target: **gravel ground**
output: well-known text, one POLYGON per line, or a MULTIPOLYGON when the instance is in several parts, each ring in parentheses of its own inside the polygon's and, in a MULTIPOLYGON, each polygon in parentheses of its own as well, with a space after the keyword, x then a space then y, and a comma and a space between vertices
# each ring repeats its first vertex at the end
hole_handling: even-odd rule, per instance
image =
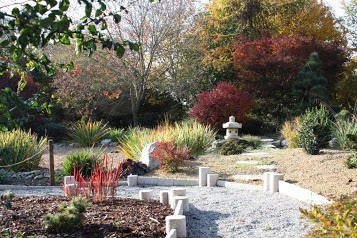
MULTIPOLYGON (((279 193, 270 194, 259 191, 230 189, 219 187, 210 188, 186 187, 190 205, 190 211, 187 215, 187 227, 188 237, 197 238, 207 238, 211 237, 234 238, 257 238, 261 237, 268 238, 290 237, 288 238, 300 237, 307 234, 309 230, 309 226, 306 220, 300 219, 299 207, 309 208, 309 205, 300 201, 292 199, 279 193)), ((58 187, 52 188, 11 189, 15 195, 21 196, 28 195, 63 195, 62 188, 58 187)), ((127 187, 119 186, 117 195, 137 198, 139 191, 142 187, 127 187)), ((145 189, 152 189, 155 191, 154 196, 158 199, 160 190, 167 190, 171 187, 150 187, 146 186, 145 189)), ((2 193, 6 188, 0 186, 0 193, 2 193)))

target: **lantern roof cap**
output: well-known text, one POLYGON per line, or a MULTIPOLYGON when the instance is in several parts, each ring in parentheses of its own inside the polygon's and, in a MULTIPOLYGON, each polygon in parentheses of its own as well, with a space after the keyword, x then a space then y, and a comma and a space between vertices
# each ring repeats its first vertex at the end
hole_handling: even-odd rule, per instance
POLYGON ((230 116, 229 118, 229 122, 227 122, 223 124, 223 128, 231 128, 233 129, 238 128, 242 128, 242 124, 240 123, 235 122, 235 118, 234 116, 230 116))

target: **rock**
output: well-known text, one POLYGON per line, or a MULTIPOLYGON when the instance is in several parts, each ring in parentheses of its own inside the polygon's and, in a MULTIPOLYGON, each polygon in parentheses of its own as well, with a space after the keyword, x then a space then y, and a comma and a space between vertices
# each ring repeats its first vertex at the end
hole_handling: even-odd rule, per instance
POLYGON ((35 178, 34 177, 34 175, 32 174, 29 175, 24 178, 27 180, 35 178))
POLYGON ((100 144, 104 146, 109 146, 112 141, 110 140, 112 139, 105 139, 101 141, 100 144))
POLYGON ((17 178, 17 174, 16 173, 12 175, 11 178, 17 178))
POLYGON ((42 171, 40 170, 35 170, 30 172, 36 176, 43 174, 42 173, 42 171))
POLYGON ((282 140, 281 144, 283 148, 284 147, 287 147, 288 145, 288 144, 287 140, 282 140))
POLYGON ((216 149, 223 145, 226 140, 222 139, 224 140, 215 140, 212 144, 212 148, 216 149))
POLYGON ((54 170, 55 174, 59 175, 63 174, 63 170, 62 169, 58 169, 58 168, 54 170))
POLYGON ((44 178, 44 176, 42 175, 38 175, 33 178, 35 180, 44 178))
POLYGON ((109 143, 109 146, 112 147, 117 147, 118 145, 118 143, 116 142, 113 142, 109 143))
POLYGON ((44 179, 45 178, 50 178, 50 174, 46 172, 43 174, 44 179))
POLYGON ((150 171, 151 171, 159 167, 160 165, 160 161, 156 159, 151 157, 150 154, 155 148, 157 142, 152 142, 154 143, 147 144, 142 151, 141 156, 139 162, 140 162, 147 165, 148 166, 150 171))

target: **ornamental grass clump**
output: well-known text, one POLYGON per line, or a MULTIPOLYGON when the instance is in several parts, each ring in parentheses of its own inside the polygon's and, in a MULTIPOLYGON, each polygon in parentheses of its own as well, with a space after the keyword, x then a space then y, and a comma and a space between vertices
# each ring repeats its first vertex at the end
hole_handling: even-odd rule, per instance
POLYGON ((334 142, 335 145, 345 150, 356 150, 357 152, 357 116, 355 115, 349 118, 339 118, 333 123, 332 130, 332 134, 335 139, 334 142))
POLYGON ((89 147, 94 145, 99 142, 103 139, 108 135, 109 129, 106 124, 104 124, 100 121, 92 122, 94 121, 78 121, 72 126, 70 130, 69 135, 71 142, 73 142, 77 143, 81 146, 85 147, 89 147))
POLYGON ((3 132, 0 132, 0 166, 4 166, 13 165, 4 169, 11 170, 16 172, 23 171, 30 171, 38 167, 43 153, 47 146, 47 138, 45 137, 38 138, 36 135, 31 133, 31 131, 26 132, 20 129, 15 129, 15 130, 3 132))
POLYGON ((129 129, 128 133, 123 139, 119 141, 121 152, 129 158, 136 161, 139 160, 142 151, 145 145, 157 141, 172 141, 176 147, 179 145, 184 147, 190 149, 191 155, 201 155, 208 148, 209 148, 215 137, 216 131, 212 130, 209 126, 205 126, 193 121, 187 121, 171 125, 166 119, 166 121, 154 129, 138 128, 129 129))
POLYGON ((283 125, 283 126, 280 132, 284 139, 285 138, 288 143, 288 147, 291 148, 297 148, 299 147, 298 142, 299 131, 301 126, 301 118, 299 117, 295 117, 294 119, 290 121, 286 121, 283 125))
POLYGON ((104 154, 104 150, 100 148, 90 148, 88 149, 84 149, 77 151, 71 153, 66 156, 63 163, 63 171, 64 175, 73 175, 74 167, 75 166, 78 171, 80 170, 83 176, 87 178, 90 176, 95 165, 101 158, 104 154))

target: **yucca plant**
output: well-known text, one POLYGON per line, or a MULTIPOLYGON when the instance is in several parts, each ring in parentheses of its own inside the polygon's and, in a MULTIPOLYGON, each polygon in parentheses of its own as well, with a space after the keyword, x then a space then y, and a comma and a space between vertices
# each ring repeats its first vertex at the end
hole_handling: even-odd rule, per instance
POLYGON ((283 126, 280 132, 281 132, 281 135, 285 138, 288 143, 288 147, 291 148, 298 148, 298 142, 299 130, 301 126, 301 121, 300 117, 296 117, 291 121, 286 121, 283 125, 283 126))
POLYGON ((347 149, 349 149, 347 145, 349 141, 348 136, 351 135, 357 136, 357 117, 353 117, 351 118, 343 119, 339 119, 335 122, 333 123, 332 130, 333 137, 335 138, 334 143, 334 145, 340 148, 347 149))
POLYGON ((88 120, 90 121, 84 122, 86 121, 79 121, 74 124, 71 128, 69 134, 69 136, 72 142, 78 143, 80 145, 84 147, 92 146, 106 137, 109 131, 109 129, 106 124, 104 124, 100 121, 95 121, 95 122, 88 120))
POLYGON ((0 166, 14 165, 5 169, 16 171, 14 172, 23 171, 29 171, 37 168, 40 162, 43 153, 47 145, 47 138, 45 137, 38 138, 36 135, 31 133, 31 131, 26 132, 20 129, 4 132, 0 132, 0 166))

